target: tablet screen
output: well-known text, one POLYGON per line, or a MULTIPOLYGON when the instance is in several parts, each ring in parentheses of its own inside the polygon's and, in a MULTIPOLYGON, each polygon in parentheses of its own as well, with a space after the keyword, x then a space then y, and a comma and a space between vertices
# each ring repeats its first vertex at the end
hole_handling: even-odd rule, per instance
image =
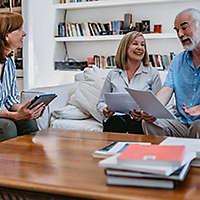
POLYGON ((32 109, 39 104, 43 102, 46 106, 55 98, 58 96, 55 94, 40 94, 42 95, 35 96, 34 99, 31 100, 31 103, 28 107, 28 109, 32 109))

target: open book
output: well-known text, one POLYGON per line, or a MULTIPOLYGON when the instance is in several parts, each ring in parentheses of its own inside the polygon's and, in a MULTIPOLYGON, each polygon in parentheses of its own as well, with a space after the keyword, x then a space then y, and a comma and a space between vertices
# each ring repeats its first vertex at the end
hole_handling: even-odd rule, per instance
POLYGON ((148 91, 135 90, 128 88, 124 88, 127 90, 134 100, 143 111, 157 118, 164 119, 175 119, 175 116, 164 107, 161 103, 155 96, 152 92, 148 91))

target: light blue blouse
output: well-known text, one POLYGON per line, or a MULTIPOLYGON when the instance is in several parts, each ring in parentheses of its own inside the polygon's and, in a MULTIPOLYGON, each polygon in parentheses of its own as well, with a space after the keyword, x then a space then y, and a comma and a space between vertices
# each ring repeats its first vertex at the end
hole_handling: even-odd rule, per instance
POLYGON ((142 63, 139 68, 136 72, 133 77, 129 84, 127 74, 125 70, 118 69, 114 69, 109 72, 104 83, 99 100, 97 104, 97 109, 98 111, 101 115, 104 120, 103 109, 107 106, 105 103, 104 94, 110 92, 115 92, 126 93, 128 92, 124 89, 128 87, 132 89, 141 90, 149 90, 153 92, 154 94, 159 91, 162 85, 161 81, 160 76, 156 68, 150 66, 146 67, 144 67, 142 63))

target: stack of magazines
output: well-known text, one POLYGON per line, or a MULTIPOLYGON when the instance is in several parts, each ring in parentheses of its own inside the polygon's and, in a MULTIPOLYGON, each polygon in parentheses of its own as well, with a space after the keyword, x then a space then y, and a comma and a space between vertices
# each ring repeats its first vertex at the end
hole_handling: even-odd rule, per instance
POLYGON ((160 188, 173 189, 179 183, 183 182, 189 170, 191 161, 196 157, 196 153, 192 152, 185 151, 185 145, 165 145, 139 144, 120 142, 114 142, 103 148, 94 152, 93 156, 102 154, 100 152, 104 152, 102 157, 107 157, 107 158, 99 162, 99 166, 104 168, 107 180, 107 185, 132 186, 147 187, 160 188), (121 149, 115 147, 117 146, 121 146, 121 149))

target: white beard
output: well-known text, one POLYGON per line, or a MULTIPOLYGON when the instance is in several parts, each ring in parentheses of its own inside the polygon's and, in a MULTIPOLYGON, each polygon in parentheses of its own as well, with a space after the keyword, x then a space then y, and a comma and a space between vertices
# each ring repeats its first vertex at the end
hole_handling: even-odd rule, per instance
POLYGON ((190 37, 185 37, 182 39, 188 39, 193 43, 189 45, 183 45, 183 48, 186 50, 191 51, 195 49, 200 43, 200 38, 199 27, 200 29, 199 25, 200 26, 198 22, 196 25, 196 31, 194 33, 192 38, 190 37))
POLYGON ((186 50, 191 51, 195 49, 196 47, 196 45, 192 39, 190 39, 192 43, 193 44, 187 45, 183 45, 183 48, 186 50))

